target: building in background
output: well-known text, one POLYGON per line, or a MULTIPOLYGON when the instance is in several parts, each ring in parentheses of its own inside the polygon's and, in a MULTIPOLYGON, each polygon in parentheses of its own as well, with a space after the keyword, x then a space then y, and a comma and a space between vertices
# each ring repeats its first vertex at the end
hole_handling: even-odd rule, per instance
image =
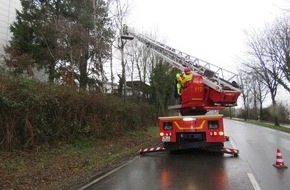
POLYGON ((0 55, 3 55, 4 51, 3 50, 3 46, 5 46, 7 44, 11 37, 10 29, 10 23, 11 25, 14 20, 15 22, 16 14, 16 9, 19 10, 21 9, 21 5, 20 0, 0 0, 0 55))
MULTIPOLYGON (((3 58, 4 53, 4 49, 3 47, 8 44, 8 43, 11 38, 12 34, 10 31, 10 25, 15 21, 16 17, 16 10, 21 11, 22 8, 20 0, 0 0, 0 65, 3 58)), ((33 69, 34 75, 34 77, 42 81, 47 81, 48 79, 48 75, 43 72, 45 71, 39 71, 35 68, 33 69)))

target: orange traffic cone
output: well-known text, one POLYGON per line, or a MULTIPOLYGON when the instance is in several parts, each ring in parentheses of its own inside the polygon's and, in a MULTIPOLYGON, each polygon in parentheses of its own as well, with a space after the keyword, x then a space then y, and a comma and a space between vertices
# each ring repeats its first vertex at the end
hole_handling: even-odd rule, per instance
POLYGON ((275 165, 275 167, 280 169, 281 168, 288 168, 288 167, 284 165, 284 163, 281 152, 279 148, 277 148, 277 149, 276 164, 273 164, 274 167, 275 165))

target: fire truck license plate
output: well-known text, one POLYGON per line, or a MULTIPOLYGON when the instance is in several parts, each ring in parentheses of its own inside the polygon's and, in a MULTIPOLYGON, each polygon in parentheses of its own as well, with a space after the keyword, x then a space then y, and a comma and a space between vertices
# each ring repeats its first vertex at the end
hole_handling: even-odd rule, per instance
POLYGON ((170 142, 170 136, 163 136, 162 138, 162 142, 170 142))

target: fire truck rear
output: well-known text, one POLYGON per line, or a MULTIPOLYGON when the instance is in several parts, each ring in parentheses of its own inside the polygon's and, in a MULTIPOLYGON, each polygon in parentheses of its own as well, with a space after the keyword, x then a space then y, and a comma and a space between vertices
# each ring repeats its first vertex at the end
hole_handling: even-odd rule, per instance
MULTIPOLYGON (((188 83, 185 88, 181 89, 180 104, 169 106, 169 109, 177 110, 180 116, 163 117, 159 117, 160 138, 163 144, 163 147, 157 147, 141 149, 139 153, 151 152, 163 150, 174 150, 198 148, 226 152, 224 148, 224 141, 228 139, 224 132, 223 116, 217 112, 231 106, 235 106, 240 93, 240 88, 238 84, 238 76, 234 73, 175 49, 167 45, 156 41, 142 34, 135 33, 131 29, 128 33, 121 36, 121 40, 131 40, 135 39, 144 44, 152 51, 174 67, 178 69, 182 72, 186 68, 190 68, 192 72, 192 79, 188 83), (215 114, 209 115, 210 112, 215 114)), ((231 149, 229 153, 237 154, 237 150, 231 149)))
POLYGON ((215 149, 219 150, 223 148, 223 144, 225 140, 224 130, 223 125, 223 115, 205 115, 203 116, 183 116, 161 117, 159 118, 160 134, 160 138, 163 143, 165 148, 169 150, 188 149, 194 148, 215 149))

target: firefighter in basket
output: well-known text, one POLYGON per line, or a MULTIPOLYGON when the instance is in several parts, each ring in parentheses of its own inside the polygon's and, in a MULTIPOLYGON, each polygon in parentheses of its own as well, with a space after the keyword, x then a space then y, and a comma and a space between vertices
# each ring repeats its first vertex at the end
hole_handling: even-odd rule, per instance
POLYGON ((177 85, 176 83, 177 88, 177 92, 178 96, 181 96, 181 88, 186 88, 188 83, 187 82, 192 80, 192 76, 193 76, 190 68, 189 67, 185 67, 184 72, 180 73, 177 73, 176 76, 177 85))

